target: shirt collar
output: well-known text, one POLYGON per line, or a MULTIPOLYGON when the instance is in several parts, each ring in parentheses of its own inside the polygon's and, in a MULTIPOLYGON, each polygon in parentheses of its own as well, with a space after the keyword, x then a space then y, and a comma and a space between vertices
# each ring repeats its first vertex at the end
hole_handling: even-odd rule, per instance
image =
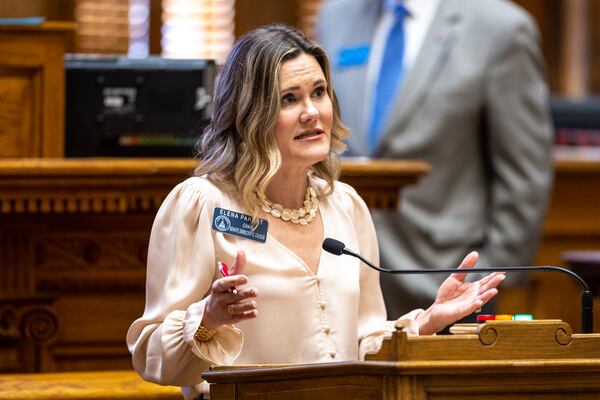
POLYGON ((386 13, 393 13, 396 5, 399 4, 403 5, 406 9, 411 17, 418 19, 420 17, 424 15, 429 14, 432 9, 436 9, 439 3, 439 0, 385 0, 384 5, 384 9, 386 13))

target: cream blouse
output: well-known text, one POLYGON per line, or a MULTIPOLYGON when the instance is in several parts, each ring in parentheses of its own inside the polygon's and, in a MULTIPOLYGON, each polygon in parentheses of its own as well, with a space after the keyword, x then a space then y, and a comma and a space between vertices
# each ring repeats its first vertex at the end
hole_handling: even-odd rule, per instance
MULTIPOLYGON (((247 214, 238 195, 223 192, 205 177, 192 177, 175 187, 162 204, 154 222, 149 243, 145 310, 142 317, 133 322, 126 336, 136 371, 146 380, 167 385, 183 386, 184 398, 193 398, 199 393, 209 391, 200 374, 212 365, 249 364, 287 364, 343 361, 363 359, 365 353, 379 350, 383 337, 389 336, 394 329, 394 321, 386 321, 386 312, 379 284, 379 274, 350 256, 336 256, 322 251, 316 276, 299 257, 268 233, 265 243, 226 234, 211 229, 215 207, 247 214), (247 258, 244 274, 248 276, 248 287, 257 287, 257 318, 241 322, 235 326, 221 326, 210 342, 196 342, 193 337, 203 317, 205 302, 213 281, 221 276, 216 267, 217 260, 233 264, 238 249, 244 250, 247 258)), ((373 262, 378 263, 378 246, 370 214, 364 202, 350 186, 337 181, 333 194, 319 198, 319 212, 323 222, 324 236, 338 239, 373 262)), ((414 320, 422 310, 416 310, 401 318, 408 320, 409 332, 418 335, 418 325, 414 320)), ((324 193, 327 186, 324 180, 310 176, 311 183, 319 196, 324 193)))

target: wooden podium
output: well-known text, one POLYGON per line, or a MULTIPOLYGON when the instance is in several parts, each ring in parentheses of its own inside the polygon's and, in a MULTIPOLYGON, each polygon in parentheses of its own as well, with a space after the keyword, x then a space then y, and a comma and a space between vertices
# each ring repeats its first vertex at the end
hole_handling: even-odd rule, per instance
POLYGON ((211 385, 211 400, 248 399, 256 400, 267 399, 323 399, 370 399, 460 400, 561 399, 596 400, 600 398, 600 334, 573 334, 569 325, 558 320, 541 320, 537 321, 493 321, 477 326, 469 326, 474 333, 439 336, 409 336, 399 328, 390 339, 385 340, 378 354, 367 355, 367 361, 318 364, 275 366, 218 367, 202 375, 211 385))

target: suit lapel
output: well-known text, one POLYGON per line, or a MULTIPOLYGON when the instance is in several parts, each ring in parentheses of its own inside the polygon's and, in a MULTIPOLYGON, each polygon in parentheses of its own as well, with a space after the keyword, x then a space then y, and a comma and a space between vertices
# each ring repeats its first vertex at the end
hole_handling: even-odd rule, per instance
POLYGON ((415 62, 408 74, 403 79, 403 84, 397 95, 392 108, 393 112, 384 129, 384 136, 380 142, 377 154, 387 147, 390 141, 408 122, 433 84, 440 72, 456 39, 456 29, 461 18, 461 12, 458 4, 459 0, 442 0, 415 62))

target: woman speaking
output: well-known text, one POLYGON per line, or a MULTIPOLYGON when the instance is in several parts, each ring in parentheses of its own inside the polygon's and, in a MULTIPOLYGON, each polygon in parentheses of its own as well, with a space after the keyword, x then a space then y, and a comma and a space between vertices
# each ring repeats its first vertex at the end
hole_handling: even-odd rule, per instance
MULTIPOLYGON (((212 365, 306 363, 357 360, 379 349, 383 338, 393 333, 395 321, 387 321, 377 273, 354 259, 337 257, 321 250, 324 237, 336 237, 371 260, 378 261, 378 244, 368 208, 352 187, 336 181, 340 171, 339 154, 345 149, 344 140, 349 133, 341 121, 329 73, 328 59, 323 50, 291 27, 271 24, 246 34, 234 45, 217 82, 212 121, 198 141, 199 164, 193 177, 176 186, 162 204, 152 228, 148 257, 145 313, 132 324, 126 337, 136 371, 145 379, 162 384, 182 386, 185 399, 200 398, 209 391, 200 374, 212 365)), ((432 334, 474 311, 496 294, 504 274, 494 273, 474 283, 464 282, 464 274, 453 274, 440 287, 436 301, 428 310, 415 310, 402 317, 410 334, 432 334)), ((459 268, 471 268, 477 263, 477 253, 469 253, 459 268)))

